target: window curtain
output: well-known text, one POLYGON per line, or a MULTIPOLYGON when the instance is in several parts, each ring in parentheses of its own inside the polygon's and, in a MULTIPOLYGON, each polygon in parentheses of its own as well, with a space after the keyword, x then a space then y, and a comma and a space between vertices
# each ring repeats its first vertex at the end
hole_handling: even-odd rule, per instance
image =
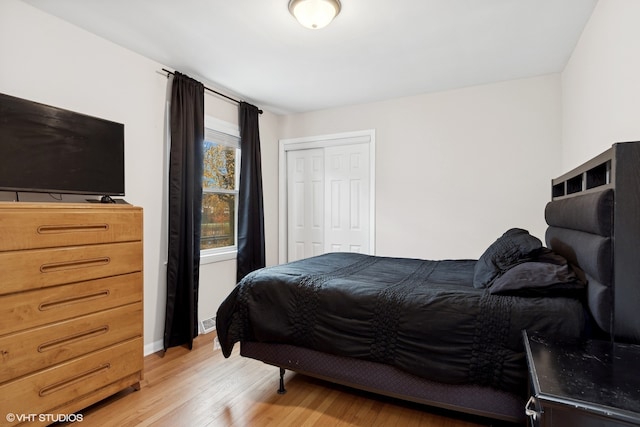
POLYGON ((265 266, 264 218, 261 163, 260 142, 258 124, 259 111, 257 107, 244 102, 240 102, 239 109, 239 118, 241 143, 241 161, 238 210, 237 275, 237 282, 249 273, 265 266))
POLYGON ((198 334, 198 318, 197 314, 200 252, 203 159, 204 117, 204 85, 181 73, 175 71, 171 89, 170 120, 170 139, 168 238, 167 290, 164 341, 164 350, 174 346, 187 345, 190 350, 193 344, 193 340, 198 334))

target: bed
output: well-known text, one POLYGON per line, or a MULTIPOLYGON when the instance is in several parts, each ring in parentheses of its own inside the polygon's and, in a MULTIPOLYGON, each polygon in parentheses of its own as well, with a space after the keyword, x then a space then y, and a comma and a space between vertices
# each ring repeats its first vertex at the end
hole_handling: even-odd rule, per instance
POLYGON ((216 317, 218 337, 224 354, 228 358, 235 343, 240 342, 240 354, 280 368, 280 391, 284 392, 284 373, 287 369, 352 387, 438 407, 511 422, 523 422, 527 373, 521 334, 523 329, 553 337, 594 337, 635 342, 640 341, 640 317, 633 314, 640 301, 640 263, 631 261, 639 249, 640 223, 640 143, 620 143, 590 161, 552 181, 552 199, 544 209, 548 227, 544 243, 523 229, 509 229, 492 243, 478 260, 428 260, 381 257, 350 253, 332 253, 255 271, 244 278, 220 306, 216 317))

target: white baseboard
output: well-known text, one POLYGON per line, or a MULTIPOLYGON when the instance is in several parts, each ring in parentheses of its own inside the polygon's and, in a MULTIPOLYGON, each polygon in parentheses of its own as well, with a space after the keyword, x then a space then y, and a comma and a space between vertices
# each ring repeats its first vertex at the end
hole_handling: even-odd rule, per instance
POLYGON ((144 356, 147 356, 151 354, 155 353, 164 349, 164 345, 163 340, 160 340, 153 342, 144 346, 144 356))
MULTIPOLYGON (((153 342, 144 346, 144 355, 145 357, 152 354, 164 350, 164 344, 163 340, 160 340, 153 342)), ((220 348, 216 336, 214 346, 214 350, 220 348)), ((215 331, 215 328, 214 328, 206 332, 200 332, 200 335, 211 332, 215 331)))

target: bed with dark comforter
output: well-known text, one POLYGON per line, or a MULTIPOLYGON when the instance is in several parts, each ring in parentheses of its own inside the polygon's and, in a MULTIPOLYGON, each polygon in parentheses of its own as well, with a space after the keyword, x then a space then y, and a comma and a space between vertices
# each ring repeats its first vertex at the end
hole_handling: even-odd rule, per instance
MULTIPOLYGON (((567 294, 581 291, 582 286, 573 274, 564 282, 576 285, 570 289, 538 289, 539 295, 518 296, 493 294, 492 287, 474 287, 474 277, 483 276, 476 260, 454 260, 434 261, 400 258, 377 257, 351 253, 330 253, 315 257, 256 271, 247 276, 220 307, 217 318, 219 339, 225 356, 229 356, 235 341, 252 341, 289 344, 328 353, 392 365, 411 374, 437 381, 455 384, 471 383, 509 391, 524 389, 526 383, 521 330, 525 328, 556 336, 578 337, 582 332, 586 321, 581 300, 567 294)), ((531 252, 551 266, 562 265, 562 260, 553 259, 539 245, 510 261, 517 263, 532 257, 531 252)), ((515 245, 507 232, 499 240, 501 245, 515 245)), ((536 241, 522 230, 517 235, 536 241)))
POLYGON ((640 296, 640 263, 636 262, 640 246, 640 142, 614 144, 611 149, 552 181, 552 199, 545 208, 547 226, 544 248, 539 240, 520 228, 508 230, 487 248, 479 260, 434 261, 377 257, 348 253, 333 253, 255 271, 244 278, 222 304, 217 313, 217 334, 225 356, 229 356, 236 341, 241 343, 240 354, 280 368, 280 389, 283 393, 285 368, 348 386, 420 403, 508 421, 525 422, 526 365, 520 330, 557 338, 586 335, 638 343, 640 339, 640 316, 636 315, 640 296))

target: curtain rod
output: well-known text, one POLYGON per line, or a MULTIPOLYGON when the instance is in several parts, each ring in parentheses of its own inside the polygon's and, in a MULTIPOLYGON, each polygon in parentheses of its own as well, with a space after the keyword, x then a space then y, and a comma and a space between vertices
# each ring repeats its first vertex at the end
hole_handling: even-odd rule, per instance
MULTIPOLYGON (((225 98, 229 100, 238 104, 240 104, 241 101, 238 100, 219 92, 208 87, 203 85, 205 90, 209 91, 215 94, 225 98)), ((164 68, 161 70, 167 73, 167 77, 170 75, 174 75, 175 73, 171 71, 164 68)), ((263 110, 259 109, 258 110, 259 114, 263 114, 263 110)))

